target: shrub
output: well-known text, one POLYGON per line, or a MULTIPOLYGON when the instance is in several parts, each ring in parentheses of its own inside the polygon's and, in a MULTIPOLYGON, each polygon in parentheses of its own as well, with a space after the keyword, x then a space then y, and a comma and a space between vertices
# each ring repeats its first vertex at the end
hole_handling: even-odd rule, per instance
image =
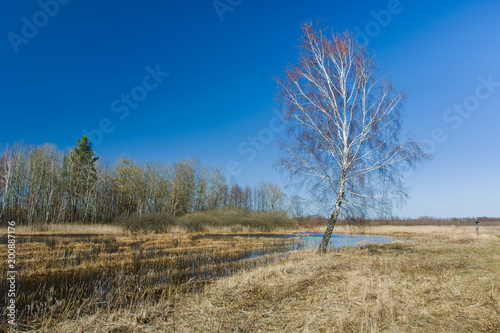
POLYGON ((140 215, 136 214, 130 215, 124 215, 120 216, 113 221, 119 225, 125 230, 133 232, 140 232, 144 233, 155 232, 168 232, 173 223, 172 219, 165 215, 158 213, 145 213, 140 215))
POLYGON ((234 232, 239 232, 245 230, 251 230, 265 232, 269 232, 278 229, 288 229, 297 226, 297 221, 293 219, 288 218, 284 212, 260 212, 250 213, 245 211, 225 210, 211 210, 183 215, 172 219, 167 216, 157 213, 148 213, 140 215, 124 215, 115 219, 115 223, 119 225, 125 230, 133 232, 168 232, 173 225, 177 226, 189 232, 202 232, 206 231, 210 228, 227 228, 234 232))
POLYGON ((187 231, 194 232, 202 232, 207 230, 207 226, 217 224, 213 217, 207 214, 203 213, 194 213, 192 214, 185 215, 176 219, 175 223, 179 226, 186 229, 187 231))

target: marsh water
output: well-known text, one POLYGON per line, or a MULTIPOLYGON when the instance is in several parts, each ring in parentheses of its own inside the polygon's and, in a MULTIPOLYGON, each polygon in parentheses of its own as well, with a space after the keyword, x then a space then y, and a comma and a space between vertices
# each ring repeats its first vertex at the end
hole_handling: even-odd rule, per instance
MULTIPOLYGON (((48 310, 66 312, 70 309, 77 309, 85 304, 92 303, 99 307, 122 306, 138 300, 166 297, 177 287, 196 291, 215 278, 233 274, 238 271, 262 265, 286 258, 291 251, 313 249, 317 249, 323 237, 323 233, 295 233, 293 234, 199 234, 176 236, 165 236, 159 235, 139 236, 81 234, 33 235, 17 235, 17 248, 19 255, 17 263, 18 279, 17 305, 21 315, 27 317, 40 315, 48 310)), ((382 236, 333 234, 328 247, 333 250, 346 246, 361 246, 366 244, 391 242, 398 239, 382 236)), ((5 284, 0 284, 0 294, 5 294, 5 284)))
MULTIPOLYGON (((281 239, 285 240, 285 246, 274 251, 266 248, 254 250, 247 254, 249 258, 250 258, 277 252, 283 252, 285 253, 291 251, 317 249, 321 242, 324 234, 322 233, 301 232, 303 233, 283 234, 236 234, 240 237, 257 237, 281 239)), ((332 234, 328 246, 329 249, 338 249, 344 246, 361 246, 373 243, 385 243, 400 240, 392 237, 373 235, 360 235, 338 234, 332 234)), ((207 234, 197 237, 205 237, 215 239, 222 239, 236 236, 231 234, 207 234)))

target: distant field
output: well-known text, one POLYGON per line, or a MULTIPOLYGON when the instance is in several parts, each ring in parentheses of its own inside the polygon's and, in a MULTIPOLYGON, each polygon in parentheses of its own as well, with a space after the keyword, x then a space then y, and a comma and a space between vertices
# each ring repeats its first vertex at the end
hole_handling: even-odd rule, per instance
MULTIPOLYGON (((478 239, 475 234, 475 226, 462 226, 372 226, 357 230, 365 233, 403 237, 412 241, 343 249, 320 256, 314 251, 299 251, 286 256, 270 254, 263 260, 238 267, 239 272, 232 276, 219 278, 207 284, 200 284, 183 275, 180 284, 168 288, 155 286, 153 282, 166 266, 173 272, 183 263, 181 259, 173 260, 172 253, 183 253, 185 257, 201 249, 207 253, 229 256, 237 256, 254 247, 262 246, 262 239, 241 243, 192 238, 185 232, 166 234, 123 234, 119 228, 100 226, 98 233, 117 236, 119 245, 104 240, 97 245, 90 240, 76 243, 54 243, 51 249, 34 242, 19 253, 25 259, 32 253, 31 264, 25 264, 24 274, 35 277, 55 271, 66 274, 77 271, 104 272, 106 268, 134 270, 127 281, 121 281, 120 289, 104 305, 101 295, 86 301, 76 291, 71 303, 40 303, 31 327, 41 332, 145 332, 277 331, 284 332, 309 331, 340 331, 363 332, 392 331, 500 331, 500 226, 484 226, 478 239), (153 271, 140 271, 140 262, 157 262, 153 271), (43 270, 38 264, 44 262, 43 270)), ((22 232, 41 235, 73 233, 88 234, 90 227, 78 226, 71 230, 52 226, 45 230, 36 232, 27 228, 22 232)), ((338 226, 335 232, 356 232, 351 226, 338 226)), ((268 247, 280 246, 269 242, 268 247)), ((28 332, 30 323, 24 327, 28 332)), ((210 265, 218 266, 214 260, 210 265)))

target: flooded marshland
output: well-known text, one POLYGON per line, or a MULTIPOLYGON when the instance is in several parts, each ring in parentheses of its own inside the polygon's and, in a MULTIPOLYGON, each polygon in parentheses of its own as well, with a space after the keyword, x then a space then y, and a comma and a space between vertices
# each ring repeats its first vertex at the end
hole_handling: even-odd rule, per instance
MULTIPOLYGON (((152 301, 170 297, 173 293, 200 290, 203 285, 218 277, 227 276, 241 270, 284 259, 290 251, 317 248, 321 241, 322 233, 268 234, 109 234, 70 234, 38 234, 17 236, 16 256, 18 295, 16 301, 18 316, 29 327, 29 322, 48 317, 67 317, 98 308, 113 308, 134 305, 144 301, 152 301)), ((391 237, 334 234, 328 246, 333 249, 345 246, 357 246, 369 243, 395 241, 391 237)), ((6 284, 0 284, 0 295, 6 295, 6 284)), ((6 280, 7 268, 1 271, 2 280, 6 280)), ((6 304, 1 304, 3 314, 6 304)), ((5 247, 5 240, 0 246, 5 247)))

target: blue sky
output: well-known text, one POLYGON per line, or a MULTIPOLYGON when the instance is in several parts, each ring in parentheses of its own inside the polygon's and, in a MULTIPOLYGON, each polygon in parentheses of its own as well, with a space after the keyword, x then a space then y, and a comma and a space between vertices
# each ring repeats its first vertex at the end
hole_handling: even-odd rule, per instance
POLYGON ((295 61, 301 23, 321 19, 338 32, 349 28, 365 34, 370 47, 376 52, 383 72, 390 72, 395 86, 407 90, 409 98, 405 103, 404 128, 416 138, 427 142, 435 157, 406 179, 412 187, 411 198, 406 206, 393 212, 400 217, 437 216, 500 216, 499 132, 500 114, 500 38, 500 3, 496 1, 432 1, 428 0, 354 1, 263 1, 259 0, 181 1, 111 1, 43 0, 37 1, 1 1, 0 6, 0 78, 0 107, 3 125, 0 134, 0 145, 22 141, 37 144, 53 142, 63 149, 73 145, 87 130, 99 156, 112 162, 124 153, 139 161, 155 159, 169 161, 195 156, 206 162, 216 164, 234 174, 239 183, 252 185, 263 179, 287 185, 273 166, 279 152, 275 145, 274 98, 276 86, 272 78, 280 75, 287 64, 295 61), (251 141, 256 140, 258 149, 252 148, 251 141))

